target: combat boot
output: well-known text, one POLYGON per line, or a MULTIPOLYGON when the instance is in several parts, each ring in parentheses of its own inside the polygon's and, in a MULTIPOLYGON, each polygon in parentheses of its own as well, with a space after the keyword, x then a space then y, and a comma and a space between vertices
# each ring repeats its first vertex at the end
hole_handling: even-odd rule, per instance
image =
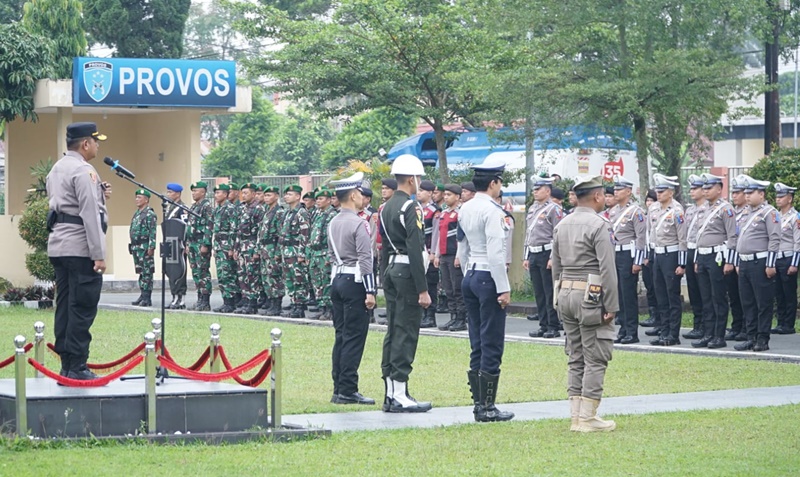
POLYGON ((447 313, 448 311, 448 300, 446 296, 447 295, 440 295, 437 300, 436 313, 447 313))
POLYGON ((570 406, 571 422, 570 431, 579 431, 579 419, 581 404, 581 396, 570 396, 569 399, 570 406))
POLYGON ((195 304, 187 306, 187 310, 193 311, 197 311, 200 309, 198 308, 202 306, 202 294, 200 290, 197 290, 196 295, 197 293, 197 299, 195 303, 195 304))
POLYGON ((233 297, 229 297, 231 298, 223 298, 223 305, 220 307, 215 309, 214 311, 221 313, 232 313, 235 309, 233 305, 234 300, 233 297))
POLYGON ((151 298, 152 290, 147 290, 142 292, 141 300, 139 304, 140 307, 150 307, 152 306, 152 302, 151 298))
POLYGON ((282 298, 274 298, 270 300, 270 304, 267 310, 267 316, 278 316, 281 311, 281 304, 282 298))
POLYGON ((385 412, 390 412, 390 409, 393 396, 393 382, 390 377, 383 378, 385 386, 385 395, 383 404, 382 409, 385 412))
POLYGON ((131 305, 136 306, 140 306, 143 298, 144 292, 145 291, 140 291, 140 295, 139 296, 135 301, 131 302, 131 305))
POLYGON ((173 308, 171 309, 181 310, 186 308, 184 301, 184 295, 180 294, 181 295, 177 295, 177 299, 175 304, 173 308))
POLYGON ((264 309, 266 306, 267 299, 266 295, 263 291, 259 296, 258 302, 257 303, 255 307, 258 309, 264 309))
POLYGON ((235 314, 245 314, 248 308, 249 308, 249 304, 250 300, 246 298, 242 298, 240 302, 240 305, 232 312, 235 314))
POLYGON ((304 312, 303 305, 298 304, 290 310, 289 311, 289 316, 287 317, 297 319, 304 318, 304 312))
POLYGON ((766 338, 760 337, 759 338, 758 337, 755 345, 754 345, 752 350, 756 352, 766 351, 769 350, 768 341, 766 338))
POLYGON ((447 329, 452 332, 463 331, 467 330, 468 328, 464 312, 456 314, 456 321, 447 329))
POLYGON ((495 406, 495 402, 499 378, 499 372, 496 376, 480 370, 478 374, 479 380, 479 398, 480 402, 476 416, 476 421, 481 422, 486 422, 507 421, 513 419, 514 413, 501 411, 495 406))
POLYGON ((197 308, 198 311, 211 311, 210 300, 210 294, 203 294, 201 295, 202 299, 201 302, 197 308))
POLYGON ((389 412, 396 413, 417 413, 429 411, 432 407, 431 403, 427 402, 418 402, 407 393, 407 382, 403 382, 392 380, 392 385, 393 391, 391 403, 389 408, 389 412))
POLYGON ((613 431, 616 427, 615 422, 610 420, 606 421, 597 416, 597 409, 601 401, 585 397, 581 397, 581 401, 579 415, 578 432, 604 432, 613 431))
POLYGON ((173 308, 176 304, 178 299, 177 295, 174 295, 173 293, 171 303, 164 308, 169 309, 173 309, 173 308))
POLYGON ((322 307, 322 313, 319 318, 319 320, 324 321, 333 321, 332 310, 330 306, 326 305, 322 307))
POLYGON ((241 293, 242 292, 238 292, 234 294, 234 299, 233 306, 236 308, 240 308, 242 304, 243 297, 241 293))
POLYGON ((449 329, 453 324, 456 320, 456 313, 450 313, 450 320, 445 323, 445 324, 437 327, 441 331, 448 331, 449 329))
POLYGON ((435 309, 429 306, 425 311, 425 313, 420 325, 420 328, 435 328, 436 326, 435 313, 435 309))
POLYGON ((702 328, 703 327, 695 327, 690 331, 688 332, 683 334, 682 336, 687 339, 703 339, 704 337, 704 332, 702 328))
POLYGON ((469 370, 467 374, 468 376, 468 384, 470 388, 471 398, 473 401, 473 414, 476 421, 478 420, 478 414, 480 406, 479 389, 479 379, 477 370, 469 370))
POLYGON ((67 377, 71 379, 84 380, 93 380, 98 378, 98 376, 90 370, 87 366, 85 361, 78 363, 73 362, 69 371, 67 377))

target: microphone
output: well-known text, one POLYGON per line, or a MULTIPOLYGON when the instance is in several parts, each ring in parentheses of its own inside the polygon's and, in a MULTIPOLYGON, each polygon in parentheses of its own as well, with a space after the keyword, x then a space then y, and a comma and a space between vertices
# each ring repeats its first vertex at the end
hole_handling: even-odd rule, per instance
POLYGON ((119 161, 116 161, 109 157, 105 157, 103 161, 106 165, 110 166, 112 170, 118 174, 123 175, 131 179, 135 179, 135 175, 132 172, 128 170, 123 166, 119 164, 119 161))

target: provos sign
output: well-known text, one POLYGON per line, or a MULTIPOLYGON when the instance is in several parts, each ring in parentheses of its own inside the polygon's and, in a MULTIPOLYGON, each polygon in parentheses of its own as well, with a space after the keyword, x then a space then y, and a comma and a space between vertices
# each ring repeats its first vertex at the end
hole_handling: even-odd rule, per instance
POLYGON ((603 164, 602 177, 606 180, 613 180, 617 176, 624 176, 624 164, 621 157, 614 161, 610 161, 603 164))
POLYGON ((236 107, 236 87, 235 62, 229 61, 112 58, 108 59, 86 58, 80 57, 73 60, 73 104, 79 106, 183 107, 226 108, 236 107))

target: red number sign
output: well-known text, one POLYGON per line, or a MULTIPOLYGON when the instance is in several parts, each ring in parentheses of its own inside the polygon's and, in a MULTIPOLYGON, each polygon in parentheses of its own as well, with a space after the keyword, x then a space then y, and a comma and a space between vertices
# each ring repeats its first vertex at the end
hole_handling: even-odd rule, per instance
POLYGON ((602 175, 604 179, 608 180, 612 180, 616 176, 624 176, 624 165, 621 157, 616 161, 607 162, 603 166, 602 175))

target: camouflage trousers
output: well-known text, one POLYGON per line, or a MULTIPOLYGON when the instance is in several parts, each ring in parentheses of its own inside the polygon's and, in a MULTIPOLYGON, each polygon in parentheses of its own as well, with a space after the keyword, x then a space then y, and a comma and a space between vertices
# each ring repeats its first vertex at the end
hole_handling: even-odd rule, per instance
POLYGON ((305 304, 308 299, 308 290, 309 286, 308 279, 308 265, 306 261, 299 263, 297 257, 282 257, 283 271, 283 276, 289 296, 294 304, 305 304))
POLYGON ((251 300, 258 300, 260 294, 262 289, 260 274, 261 259, 257 249, 239 251, 238 262, 238 278, 243 298, 251 300))
POLYGON ((318 306, 331 306, 330 294, 331 272, 331 263, 327 249, 323 251, 313 251, 308 255, 309 265, 309 275, 312 289, 318 306))
POLYGON ((221 251, 215 251, 215 261, 220 292, 223 298, 229 299, 234 297, 234 295, 240 290, 237 284, 236 269, 236 261, 233 259, 228 257, 226 253, 221 251))
POLYGON ((201 254, 201 245, 196 243, 187 243, 188 253, 188 260, 191 268, 193 281, 198 292, 205 294, 210 294, 212 290, 211 276, 210 272, 211 250, 209 246, 206 254, 201 254))
POLYGON ((133 251, 133 255, 135 270, 139 276, 138 283, 139 288, 143 291, 151 291, 153 287, 154 263, 154 256, 147 256, 147 248, 135 248, 133 251))
POLYGON ((282 266, 280 250, 276 245, 262 250, 261 273, 262 284, 267 297, 271 299, 283 298, 285 291, 285 287, 283 279, 283 266, 282 266))

